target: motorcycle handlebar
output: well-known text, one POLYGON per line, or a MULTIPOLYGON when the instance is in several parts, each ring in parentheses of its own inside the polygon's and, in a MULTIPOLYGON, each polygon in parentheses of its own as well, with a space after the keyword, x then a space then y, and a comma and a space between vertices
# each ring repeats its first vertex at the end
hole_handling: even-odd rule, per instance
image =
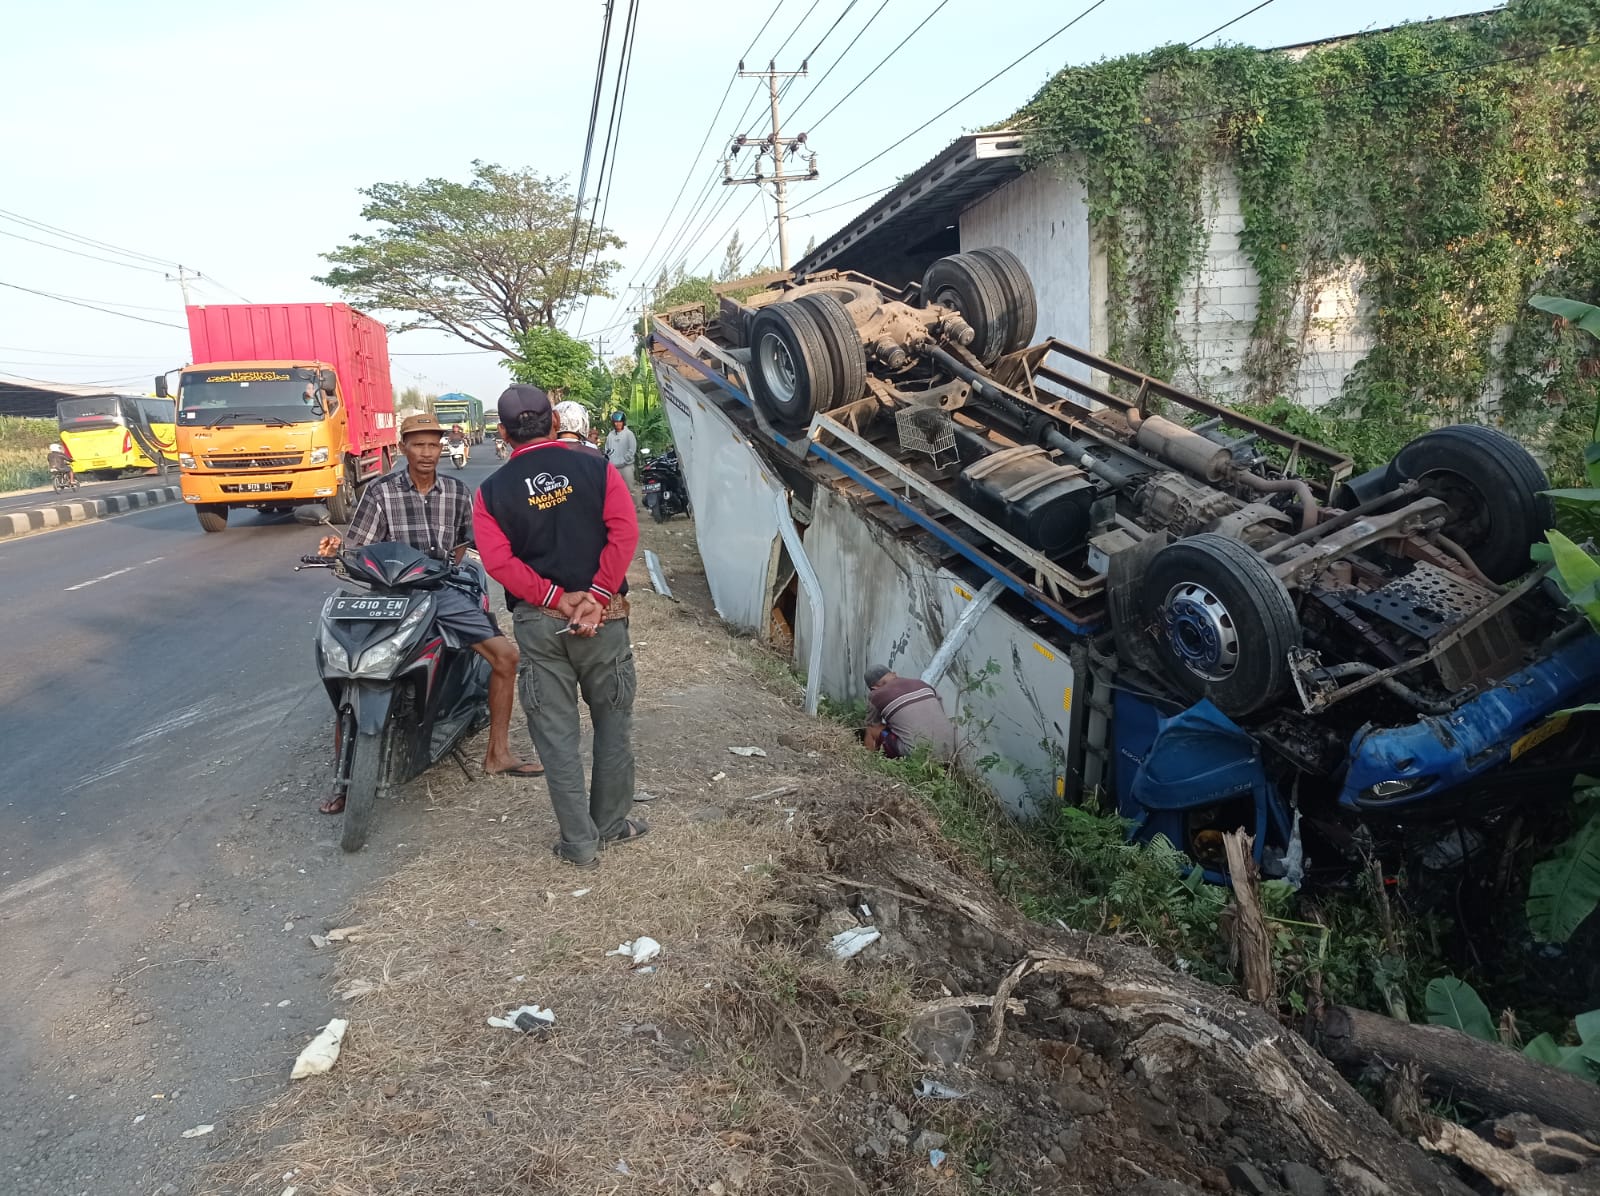
POLYGON ((331 568, 335 562, 336 558, 318 555, 302 555, 299 559, 302 566, 318 566, 331 568))

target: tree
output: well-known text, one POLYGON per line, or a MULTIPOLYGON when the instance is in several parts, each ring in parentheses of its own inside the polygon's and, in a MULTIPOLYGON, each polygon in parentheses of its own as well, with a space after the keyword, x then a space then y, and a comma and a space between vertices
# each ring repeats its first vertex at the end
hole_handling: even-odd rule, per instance
POLYGON ((420 184, 378 183, 360 192, 368 199, 360 214, 378 231, 351 235, 349 243, 321 255, 333 267, 316 281, 332 286, 357 307, 401 313, 403 320, 395 330, 432 329, 448 331, 471 345, 520 357, 519 337, 534 327, 552 327, 585 296, 610 298, 609 281, 621 264, 603 255, 624 243, 608 229, 580 227, 576 252, 570 253, 575 203, 563 180, 547 178, 529 169, 515 172, 475 160, 470 183, 432 177, 420 184))
POLYGON ((590 345, 556 328, 540 326, 526 330, 517 340, 521 356, 506 362, 515 381, 536 385, 549 392, 553 400, 572 398, 586 405, 593 389, 591 373, 594 355, 590 345))
POLYGON ((718 276, 720 280, 728 280, 738 276, 744 252, 739 232, 735 229, 726 247, 724 260, 718 276))

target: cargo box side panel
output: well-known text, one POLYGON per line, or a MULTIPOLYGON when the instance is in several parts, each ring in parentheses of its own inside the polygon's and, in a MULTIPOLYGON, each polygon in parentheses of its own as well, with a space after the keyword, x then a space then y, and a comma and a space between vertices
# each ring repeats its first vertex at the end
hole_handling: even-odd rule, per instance
MULTIPOLYGON (((921 676, 975 594, 975 588, 866 519, 838 494, 819 486, 804 546, 828 600, 821 692, 839 701, 865 698, 865 668, 879 662, 906 676, 921 676)), ((962 762, 990 788, 1013 817, 1035 817, 1064 789, 1063 766, 1069 744, 1073 671, 1066 654, 1037 639, 1027 627, 1001 609, 991 606, 972 628, 937 686, 944 708, 957 724, 962 762)), ((805 661, 818 627, 810 609, 802 603, 796 626, 796 662, 805 661)))
POLYGON ((787 490, 767 469, 752 446, 727 418, 670 366, 657 362, 657 376, 693 509, 697 542, 717 613, 733 627, 766 637, 772 604, 771 589, 780 547, 777 526, 779 500, 787 502, 787 490))

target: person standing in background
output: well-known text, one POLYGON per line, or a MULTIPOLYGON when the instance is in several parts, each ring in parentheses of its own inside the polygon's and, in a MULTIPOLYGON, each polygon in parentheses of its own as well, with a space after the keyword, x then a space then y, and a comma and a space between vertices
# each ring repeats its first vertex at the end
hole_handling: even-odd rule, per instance
POLYGON ((604 450, 608 459, 621 476, 631 497, 635 490, 635 473, 634 468, 638 448, 637 439, 633 431, 627 427, 625 413, 619 410, 612 413, 611 422, 612 429, 606 438, 604 450))
POLYGON ((557 418, 545 391, 523 383, 507 388, 498 401, 501 431, 514 447, 510 460, 480 486, 474 506, 475 537, 485 568, 506 589, 522 659, 519 688, 531 735, 541 754, 561 838, 552 846, 557 857, 582 868, 596 867, 601 846, 630 842, 648 833, 648 823, 627 817, 635 796, 631 728, 636 679, 623 586, 640 534, 635 506, 618 471, 597 452, 556 438, 557 418), (593 722, 593 764, 588 787, 584 783, 578 704, 580 691, 593 722))

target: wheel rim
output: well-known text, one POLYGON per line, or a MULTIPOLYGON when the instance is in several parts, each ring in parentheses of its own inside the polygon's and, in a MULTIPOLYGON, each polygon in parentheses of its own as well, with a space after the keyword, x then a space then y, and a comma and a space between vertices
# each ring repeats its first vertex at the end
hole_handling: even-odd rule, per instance
POLYGON ((776 400, 783 404, 793 402, 797 389, 797 370, 788 347, 780 337, 772 333, 767 333, 762 337, 759 356, 763 375, 776 400))
POLYGON ((1236 626, 1224 603, 1211 591, 1196 583, 1184 582, 1170 588, 1162 607, 1162 623, 1168 646, 1179 661, 1194 674, 1210 681, 1224 681, 1234 673, 1239 659, 1239 638, 1236 626))

